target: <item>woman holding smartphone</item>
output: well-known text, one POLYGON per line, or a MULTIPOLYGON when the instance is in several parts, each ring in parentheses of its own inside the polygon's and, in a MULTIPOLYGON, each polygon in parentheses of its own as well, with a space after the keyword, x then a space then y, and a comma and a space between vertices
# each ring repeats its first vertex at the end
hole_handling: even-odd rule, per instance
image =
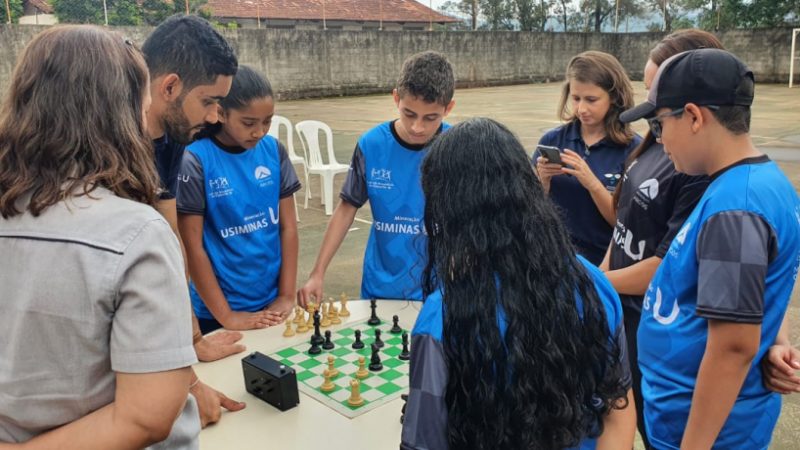
POLYGON ((633 90, 624 69, 614 56, 601 52, 589 51, 573 57, 568 64, 559 109, 559 117, 567 123, 546 133, 539 141, 540 146, 556 147, 563 165, 546 157, 552 150, 538 148, 532 157, 544 189, 558 207, 576 251, 597 266, 602 260, 612 234, 615 215, 611 196, 622 174, 625 160, 642 139, 632 131, 629 125, 619 122, 618 117, 621 112, 633 106, 633 90))

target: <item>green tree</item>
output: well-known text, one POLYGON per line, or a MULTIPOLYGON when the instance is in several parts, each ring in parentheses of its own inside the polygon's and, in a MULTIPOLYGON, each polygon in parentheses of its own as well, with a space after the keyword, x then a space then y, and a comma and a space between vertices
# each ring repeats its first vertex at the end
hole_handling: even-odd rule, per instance
POLYGON ((9 0, 10 14, 10 19, 8 16, 9 11, 6 10, 5 2, 2 3, 3 17, 3 22, 19 23, 19 19, 24 13, 22 0, 9 0))
POLYGON ((514 28, 512 22, 513 17, 512 8, 509 0, 480 0, 480 6, 486 21, 486 28, 493 30, 509 30, 514 28))
POLYGON ((51 0, 51 4, 58 21, 62 23, 83 23, 104 24, 104 17, 102 1, 94 0, 51 0))
POLYGON ((787 26, 797 26, 800 22, 800 0, 688 0, 686 6, 700 11, 698 22, 700 27, 711 30, 737 28, 757 28, 787 26))
MULTIPOLYGON (((142 12, 136 0, 115 0, 109 4, 109 13, 108 17, 109 25, 122 26, 137 26, 143 24, 142 12)), ((107 4, 110 2, 107 0, 107 4)))
POLYGON ((512 0, 512 5, 520 30, 525 31, 544 31, 547 22, 551 15, 551 10, 554 4, 554 0, 512 0))

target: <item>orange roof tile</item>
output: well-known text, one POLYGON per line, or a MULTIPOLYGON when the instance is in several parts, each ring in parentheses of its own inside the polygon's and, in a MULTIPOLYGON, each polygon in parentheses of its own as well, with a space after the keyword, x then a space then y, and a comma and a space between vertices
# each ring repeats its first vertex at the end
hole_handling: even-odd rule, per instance
POLYGON ((429 22, 444 23, 457 22, 458 19, 441 14, 414 0, 209 0, 207 6, 216 17, 239 18, 246 18, 310 20, 323 20, 323 5, 325 20, 369 21, 406 22, 429 22))

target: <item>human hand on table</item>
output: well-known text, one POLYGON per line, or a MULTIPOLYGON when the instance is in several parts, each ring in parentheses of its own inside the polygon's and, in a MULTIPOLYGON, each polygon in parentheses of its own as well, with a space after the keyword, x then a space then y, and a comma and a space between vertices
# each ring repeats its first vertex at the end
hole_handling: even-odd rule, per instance
POLYGON ((266 311, 270 311, 276 314, 279 314, 282 322, 291 314, 294 308, 295 304, 294 298, 292 296, 284 295, 285 296, 280 296, 271 304, 266 308, 266 311))
POLYGON ((231 311, 223 318, 219 321, 227 330, 239 330, 260 329, 275 325, 280 324, 283 320, 280 314, 273 311, 265 310, 254 312, 231 311))
POLYGON ((597 189, 605 189, 602 183, 594 174, 586 161, 574 151, 569 149, 565 149, 562 154, 562 159, 567 166, 562 168, 563 173, 574 176, 584 188, 590 191, 597 189))
POLYGON ((236 343, 243 338, 242 332, 222 330, 206 336, 203 336, 194 346, 198 359, 203 362, 212 362, 243 351, 247 348, 244 345, 236 343))
POLYGON ((236 401, 229 398, 220 392, 203 383, 202 381, 197 380, 195 385, 190 388, 190 392, 195 398, 198 404, 199 414, 202 428, 219 421, 221 417, 221 407, 229 411, 233 412, 241 410, 246 407, 246 403, 236 401))
POLYGON ((323 282, 322 277, 318 276, 312 275, 306 283, 297 293, 297 300, 299 305, 305 309, 307 308, 308 303, 312 302, 317 303, 323 298, 323 282))
POLYGON ((761 361, 761 367, 764 383, 767 388, 775 392, 782 394, 789 394, 793 392, 800 392, 800 377, 797 372, 800 371, 800 350, 790 345, 781 344, 777 344, 770 347, 767 354, 761 361))

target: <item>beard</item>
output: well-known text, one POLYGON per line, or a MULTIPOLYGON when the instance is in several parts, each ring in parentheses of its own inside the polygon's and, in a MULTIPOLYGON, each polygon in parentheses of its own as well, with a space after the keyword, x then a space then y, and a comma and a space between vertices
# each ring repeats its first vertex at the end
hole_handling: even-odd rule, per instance
POLYGON ((170 104, 164 117, 164 126, 166 134, 172 139, 180 144, 187 145, 192 142, 193 128, 182 109, 183 99, 182 97, 170 104))

